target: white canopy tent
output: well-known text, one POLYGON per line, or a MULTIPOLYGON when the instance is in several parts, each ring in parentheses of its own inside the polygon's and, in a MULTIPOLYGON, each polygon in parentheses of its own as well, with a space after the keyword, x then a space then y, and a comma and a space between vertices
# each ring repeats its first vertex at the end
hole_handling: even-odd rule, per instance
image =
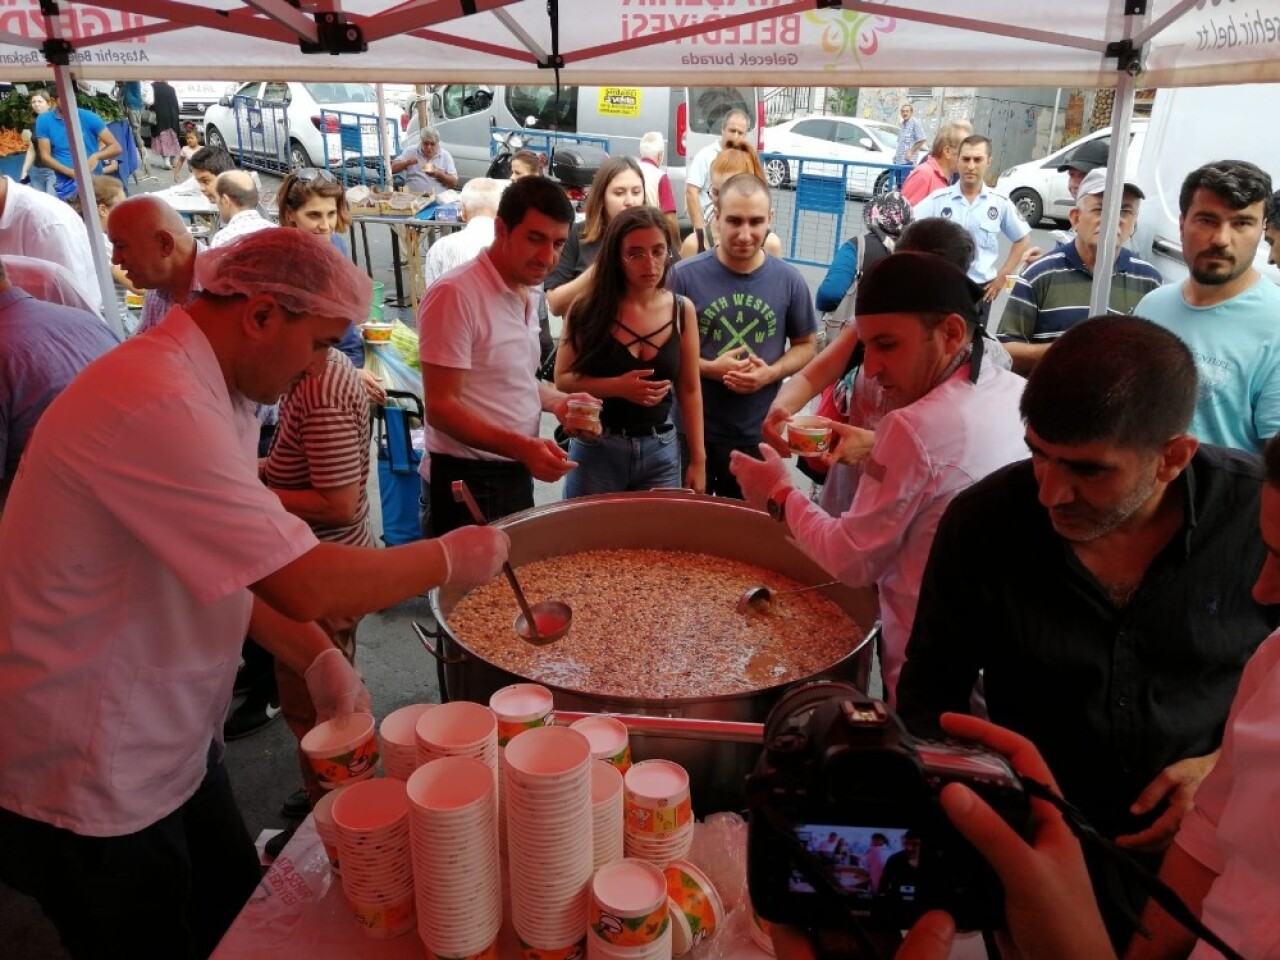
MULTIPOLYGON (((1116 86, 1115 127, 1128 127, 1134 86, 1174 86, 1280 81, 1280 0, 1084 0, 1051 4, 1043 0, 973 0, 962 14, 941 0, 883 3, 869 0, 558 0, 303 0, 296 6, 286 0, 97 0, 93 4, 52 0, 36 0, 7 0, 0 10, 0 65, 12 76, 31 77, 53 63, 61 100, 72 97, 71 73, 86 79, 255 79, 322 80, 355 75, 366 81, 544 83, 554 75, 575 84, 685 85, 695 75, 698 83, 823 86, 1116 86)), ((86 175, 82 138, 72 110, 72 139, 78 177, 86 175)), ((1118 137, 1110 158, 1110 173, 1124 169, 1128 138, 1118 137)), ((109 268, 100 247, 94 249, 100 280, 110 290, 109 268)), ((1105 232, 1100 262, 1114 255, 1114 228, 1105 232)), ((1106 223, 1117 222, 1119 193, 1108 196, 1106 223)), ((1094 309, 1105 303, 1106 277, 1095 280, 1094 309)))

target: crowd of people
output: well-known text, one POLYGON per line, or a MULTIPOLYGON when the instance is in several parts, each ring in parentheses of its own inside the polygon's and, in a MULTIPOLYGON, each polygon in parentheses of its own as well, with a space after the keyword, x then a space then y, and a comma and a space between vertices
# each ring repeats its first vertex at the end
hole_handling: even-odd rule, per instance
MULTIPOLYGON (((266 217, 255 180, 219 148, 168 144, 223 222, 205 249, 161 196, 126 196, 101 175, 90 185, 122 290, 145 291, 137 332, 121 345, 100 317, 84 224, 58 196, 0 179, 0 393, 4 470, 0 491, 0 830, 0 879, 36 897, 74 954, 108 937, 209 953, 257 880, 257 866, 227 782, 221 744, 283 714, 296 734, 369 702, 354 666, 360 617, 437 585, 484 583, 507 557, 506 534, 474 523, 451 491, 463 479, 490 520, 534 506, 534 482, 563 483, 564 497, 681 486, 766 509, 804 552, 842 582, 879 591, 883 695, 916 734, 973 738, 1008 755, 1019 772, 1050 783, 1104 835, 1161 875, 1243 956, 1271 955, 1279 943, 1266 901, 1278 885, 1268 805, 1280 743, 1273 734, 1280 587, 1280 388, 1275 285, 1252 265, 1260 241, 1280 236, 1280 206, 1265 171, 1230 159, 1189 171, 1180 198, 1187 281, 1171 286, 1125 247, 1145 197, 1134 184, 1110 182, 1097 149, 1074 156, 1072 236, 1048 252, 1036 250, 1008 200, 986 185, 992 143, 963 124, 944 125, 900 191, 869 201, 861 234, 840 248, 815 300, 801 272, 781 257, 771 193, 747 134, 752 119, 735 110, 689 166, 685 204, 695 231, 681 244, 660 134, 646 136, 641 158, 609 157, 594 178, 583 218, 534 155, 515 154, 509 183, 480 177, 461 186, 462 229, 430 248, 417 330, 425 411, 420 542, 377 550, 368 520, 369 406, 386 400, 355 328, 369 313, 372 284, 346 257, 347 197, 329 169, 293 170, 266 217), (832 448, 803 467, 823 488, 817 502, 788 464, 787 421, 811 403, 832 424, 832 448), (1122 193, 1109 315, 1088 316, 1105 196, 1122 193), (129 898, 160 876, 154 922, 138 931, 129 898), (819 313, 842 313, 819 353, 819 313), (990 305, 1013 283, 996 339, 990 305), (561 425, 561 438, 542 436, 546 414, 561 425), (250 691, 228 716, 235 683, 250 691)), ((1186 956, 1196 940, 1070 836, 1056 809, 1034 800, 1034 836, 1024 842, 964 787, 947 787, 942 807, 1006 880, 1007 937, 1027 956, 1186 956)), ((460 185, 453 159, 429 127, 392 167, 431 193, 460 185)), ((65 174, 45 105, 39 159, 59 187, 65 174)), ((920 122, 904 106, 898 152, 908 162, 927 145, 920 122)), ((835 837, 831 862, 889 874, 879 851, 841 851, 835 837)), ((302 787, 285 805, 304 816, 320 791, 303 762, 302 787)), ((914 835, 897 856, 915 871, 922 855, 914 835)), ((806 949, 783 930, 784 955, 806 949)), ((921 923, 945 939, 945 918, 921 923)))

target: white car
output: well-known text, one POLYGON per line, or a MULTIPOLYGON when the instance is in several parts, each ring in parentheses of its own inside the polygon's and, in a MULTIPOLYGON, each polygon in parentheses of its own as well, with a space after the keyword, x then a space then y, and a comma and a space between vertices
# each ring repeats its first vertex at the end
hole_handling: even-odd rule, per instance
MULTIPOLYGON (((1068 172, 1058 172, 1058 167, 1067 163, 1084 144, 1100 140, 1110 146, 1111 128, 1107 127, 1079 139, 1042 159, 1020 164, 1000 173, 996 185, 997 191, 1006 195, 1012 200, 1020 217, 1034 227, 1045 217, 1066 223, 1068 212, 1075 206, 1068 190, 1068 172)), ((1129 180, 1137 170, 1148 121, 1144 119, 1134 119, 1131 125, 1131 139, 1126 165, 1129 180)))
MULTIPOLYGON (((247 165, 289 169, 340 165, 358 155, 372 160, 379 156, 377 95, 372 85, 355 82, 254 82, 237 84, 233 92, 205 111, 204 126, 205 143, 223 147, 247 165)), ((401 108, 389 102, 385 108, 388 121, 387 135, 392 156, 399 152, 398 132, 403 129, 401 108)))
MULTIPOLYGON (((820 160, 828 158, 853 163, 892 164, 897 147, 898 130, 894 124, 857 118, 820 115, 793 119, 762 130, 763 154, 780 154, 785 156, 762 157, 768 182, 774 188, 794 183, 801 172, 821 176, 840 176, 842 167, 836 164, 810 162, 800 163, 796 158, 820 160)), ((844 166, 847 181, 846 192, 858 196, 878 195, 891 188, 893 173, 879 166, 844 166)))

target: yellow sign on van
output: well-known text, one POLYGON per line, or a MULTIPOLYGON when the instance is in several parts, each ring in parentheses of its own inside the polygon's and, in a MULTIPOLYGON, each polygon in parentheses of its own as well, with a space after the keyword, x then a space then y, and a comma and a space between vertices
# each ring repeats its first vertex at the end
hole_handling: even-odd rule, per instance
POLYGON ((598 113, 602 115, 628 117, 639 117, 641 109, 641 88, 605 87, 599 87, 598 113))

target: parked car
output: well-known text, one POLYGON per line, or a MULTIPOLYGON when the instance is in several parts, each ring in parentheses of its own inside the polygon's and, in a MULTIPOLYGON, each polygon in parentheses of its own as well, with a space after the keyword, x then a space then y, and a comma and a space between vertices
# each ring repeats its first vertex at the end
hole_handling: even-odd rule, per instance
MULTIPOLYGON (((1058 172, 1058 166, 1068 163, 1077 150, 1087 143, 1100 140, 1110 146, 1112 130, 1109 126, 1078 139, 1044 158, 1017 165, 1000 173, 995 188, 1012 200, 1020 217, 1034 227, 1046 217, 1065 224, 1068 212, 1074 207, 1074 201, 1068 191, 1068 172, 1058 172)), ((1147 126, 1146 119, 1134 119, 1131 124, 1131 138, 1126 167, 1131 178, 1137 169, 1147 126)))
MULTIPOLYGON (((891 164, 896 153, 898 130, 893 124, 857 118, 817 115, 789 120, 763 130, 763 153, 815 159, 831 158, 852 163, 891 164)), ((848 194, 856 196, 874 196, 889 190, 893 173, 880 167, 845 166, 848 194)), ((775 188, 794 183, 799 171, 797 161, 776 156, 763 158, 767 181, 775 188)), ((823 176, 839 176, 842 168, 836 164, 804 163, 803 172, 823 176)))
MULTIPOLYGON (((742 110, 753 119, 751 130, 759 131, 763 120, 763 105, 756 87, 622 87, 531 85, 452 84, 435 87, 429 99, 429 117, 464 180, 486 174, 494 154, 493 131, 523 129, 526 147, 543 155, 565 141, 538 135, 544 132, 572 136, 589 138, 587 143, 603 147, 611 154, 639 156, 639 139, 650 130, 664 134, 666 170, 671 182, 681 225, 689 225, 684 201, 686 164, 702 147, 717 140, 724 117, 732 110, 742 110)), ((417 141, 419 125, 416 111, 412 111, 403 139, 408 143, 417 141)))
MULTIPOLYGON (((302 82, 257 81, 238 84, 232 92, 206 111, 204 119, 205 143, 224 147, 247 165, 286 168, 341 165, 354 151, 350 143, 345 151, 341 127, 351 119, 339 113, 358 116, 360 155, 371 160, 379 156, 376 91, 370 84, 354 82, 302 82)), ((390 102, 385 107, 391 152, 398 153, 402 110, 390 102)))
MULTIPOLYGON (((198 136, 202 136, 206 112, 217 104, 235 85, 224 81, 174 81, 169 84, 173 87, 179 103, 179 119, 182 132, 195 131, 198 136)), ((150 104, 151 96, 150 84, 144 85, 144 97, 150 104)))

